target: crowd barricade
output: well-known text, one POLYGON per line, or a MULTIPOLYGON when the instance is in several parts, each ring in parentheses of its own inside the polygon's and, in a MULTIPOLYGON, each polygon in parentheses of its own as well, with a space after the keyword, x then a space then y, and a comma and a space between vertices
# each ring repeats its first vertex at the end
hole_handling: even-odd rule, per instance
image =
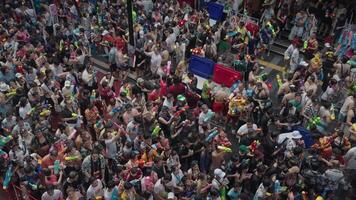
POLYGON ((221 64, 214 63, 212 60, 205 58, 197 56, 192 56, 189 63, 189 71, 194 74, 201 77, 206 79, 210 78, 215 82, 219 84, 223 84, 228 87, 230 87, 238 80, 242 80, 243 78, 241 73, 231 68, 225 66, 221 64))
POLYGON ((213 81, 219 84, 222 84, 226 86, 227 87, 231 87, 235 82, 239 80, 241 81, 242 79, 242 75, 240 72, 236 71, 231 68, 225 66, 221 64, 215 64, 214 66, 213 81))
POLYGON ((220 4, 213 2, 209 2, 207 5, 207 10, 209 14, 210 19, 212 19, 218 21, 223 19, 223 14, 224 16, 223 10, 224 12, 224 6, 220 4))
POLYGON ((194 74, 206 79, 211 78, 212 78, 214 70, 214 66, 215 64, 212 60, 205 58, 197 56, 192 55, 190 59, 189 66, 189 71, 194 74))

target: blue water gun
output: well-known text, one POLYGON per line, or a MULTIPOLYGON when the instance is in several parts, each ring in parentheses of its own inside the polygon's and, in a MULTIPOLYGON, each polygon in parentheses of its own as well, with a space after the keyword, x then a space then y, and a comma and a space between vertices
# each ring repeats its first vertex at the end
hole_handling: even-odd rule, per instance
POLYGON ((11 180, 13 174, 13 170, 11 169, 13 169, 13 165, 11 164, 10 163, 6 172, 5 177, 3 181, 3 188, 5 191, 8 187, 11 180))
POLYGON ((205 142, 211 142, 211 140, 215 138, 215 136, 219 135, 218 134, 218 130, 215 130, 213 131, 206 137, 205 142))
POLYGON ((209 110, 205 117, 203 121, 206 122, 207 122, 212 118, 214 117, 215 113, 216 112, 214 112, 210 110, 209 110))

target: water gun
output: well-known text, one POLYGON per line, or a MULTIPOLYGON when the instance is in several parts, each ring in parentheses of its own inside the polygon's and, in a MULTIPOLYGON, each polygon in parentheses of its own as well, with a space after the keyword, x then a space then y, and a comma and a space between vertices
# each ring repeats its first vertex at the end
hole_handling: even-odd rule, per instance
POLYGON ((317 116, 316 117, 312 117, 309 121, 307 126, 307 130, 308 129, 310 130, 311 128, 321 124, 321 118, 317 116))
POLYGON ((96 97, 96 91, 97 90, 93 89, 91 95, 90 96, 90 100, 93 101, 96 97))
POLYGON ((137 185, 138 184, 140 180, 136 179, 132 180, 129 182, 129 183, 133 185, 137 185))
POLYGON ((44 109, 41 113, 40 111, 40 116, 48 116, 52 113, 51 112, 49 109, 44 109))
POLYGON ((158 125, 153 129, 152 134, 153 137, 157 137, 161 130, 160 126, 158 125))
POLYGON ((309 198, 308 197, 308 193, 304 191, 302 191, 302 200, 308 200, 309 198))
POLYGON ((336 116, 335 118, 335 109, 334 104, 331 104, 330 111, 330 115, 331 113, 330 118, 331 120, 335 120, 336 116))
POLYGON ((265 73, 260 74, 257 78, 257 80, 261 82, 265 80, 266 80, 267 74, 265 73))
POLYGON ((165 72, 166 70, 166 75, 168 75, 169 76, 171 72, 171 61, 169 61, 168 60, 166 69, 165 72))
POLYGON ((36 107, 34 107, 29 110, 28 115, 32 115, 36 109, 36 107))
POLYGON ((60 168, 60 161, 59 160, 55 160, 54 165, 54 173, 55 175, 59 174, 60 168))
POLYGON ((119 198, 119 192, 117 188, 114 188, 112 195, 111 200, 118 200, 119 198))
POLYGON ((222 146, 221 146, 216 147, 220 150, 224 151, 226 153, 231 153, 232 151, 232 149, 228 147, 222 146))
POLYGON ((74 44, 75 47, 79 48, 79 46, 77 41, 75 41, 74 44))
POLYGON ((354 124, 352 124, 352 129, 356 131, 356 123, 354 124))
POLYGON ((215 113, 216 112, 214 112, 209 109, 209 110, 205 116, 204 120, 202 121, 207 122, 213 117, 214 117, 215 113))
POLYGON ((77 118, 78 116, 79 115, 75 113, 71 113, 71 115, 73 118, 77 118))
POLYGON ((260 143, 258 140, 254 140, 249 146, 250 152, 254 153, 258 147, 260 143))
POLYGON ((79 159, 79 157, 77 156, 68 156, 64 158, 66 161, 73 161, 79 159))
POLYGON ((272 24, 270 23, 272 22, 267 22, 267 25, 270 30, 271 30, 273 38, 274 37, 276 36, 276 33, 272 24))
POLYGON ((0 150, 0 157, 7 158, 8 156, 6 152, 1 149, 0 150))
POLYGON ((37 184, 33 184, 29 182, 28 184, 33 190, 37 190, 38 189, 38 185, 37 184))
POLYGON ((109 115, 113 116, 113 115, 122 111, 124 109, 122 108, 126 108, 124 107, 128 104, 126 103, 123 104, 123 105, 113 108, 109 113, 109 115))
POLYGON ((16 90, 10 90, 7 94, 6 92, 6 97, 12 97, 16 95, 16 93, 17 95, 16 90))
POLYGON ((304 49, 307 49, 308 46, 308 42, 306 41, 304 41, 303 46, 304 49))
POLYGON ((276 76, 278 87, 279 88, 281 88, 283 84, 282 80, 279 74, 276 75, 276 76))
POLYGON ((12 174, 13 176, 13 170, 12 172, 13 166, 12 164, 9 164, 8 168, 6 172, 5 177, 3 181, 3 188, 5 191, 8 187, 11 180, 12 174))
POLYGON ((215 130, 213 131, 206 137, 205 142, 211 142, 218 134, 219 133, 218 130, 215 130))
POLYGON ((188 105, 184 106, 181 110, 178 110, 178 111, 174 113, 174 117, 178 117, 183 113, 186 111, 187 108, 188 110, 189 106, 188 105))
POLYGON ((62 39, 59 44, 59 51, 63 51, 64 47, 64 42, 62 39))
POLYGON ((0 147, 4 146, 4 145, 13 139, 13 136, 11 135, 9 135, 5 137, 1 137, 0 140, 0 147))

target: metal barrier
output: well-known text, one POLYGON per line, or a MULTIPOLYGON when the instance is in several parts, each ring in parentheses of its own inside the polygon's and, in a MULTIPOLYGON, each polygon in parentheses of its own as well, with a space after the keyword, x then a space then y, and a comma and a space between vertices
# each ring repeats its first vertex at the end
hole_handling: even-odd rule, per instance
POLYGON ((37 200, 36 198, 32 196, 28 190, 27 190, 25 186, 21 185, 21 186, 12 185, 14 193, 15 199, 13 200, 37 200))

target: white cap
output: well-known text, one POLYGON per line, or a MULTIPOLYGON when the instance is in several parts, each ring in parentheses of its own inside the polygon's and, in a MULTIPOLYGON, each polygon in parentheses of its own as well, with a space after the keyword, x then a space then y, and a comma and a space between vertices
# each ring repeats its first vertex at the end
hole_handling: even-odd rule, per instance
POLYGON ((175 197, 175 196, 173 192, 169 192, 168 195, 167 199, 174 199, 175 197))
POLYGON ((0 82, 0 90, 1 92, 5 92, 9 90, 10 89, 9 85, 8 85, 4 82, 0 82))
POLYGON ((295 139, 299 139, 303 137, 302 136, 299 131, 293 131, 291 137, 291 138, 295 139))
POLYGON ((109 34, 109 31, 105 30, 102 32, 102 36, 109 34))
POLYGON ((67 80, 66 79, 64 86, 66 87, 70 87, 71 85, 71 81, 67 80))
POLYGON ((331 47, 330 43, 325 43, 325 47, 330 48, 331 47))
POLYGON ((220 169, 218 168, 214 170, 214 175, 220 178, 221 179, 223 179, 225 177, 226 173, 220 169))
POLYGON ((309 65, 307 62, 303 61, 302 60, 299 64, 299 65, 304 66, 305 66, 305 67, 309 65))
POLYGON ((16 78, 20 78, 24 76, 20 73, 16 73, 15 76, 16 78))

